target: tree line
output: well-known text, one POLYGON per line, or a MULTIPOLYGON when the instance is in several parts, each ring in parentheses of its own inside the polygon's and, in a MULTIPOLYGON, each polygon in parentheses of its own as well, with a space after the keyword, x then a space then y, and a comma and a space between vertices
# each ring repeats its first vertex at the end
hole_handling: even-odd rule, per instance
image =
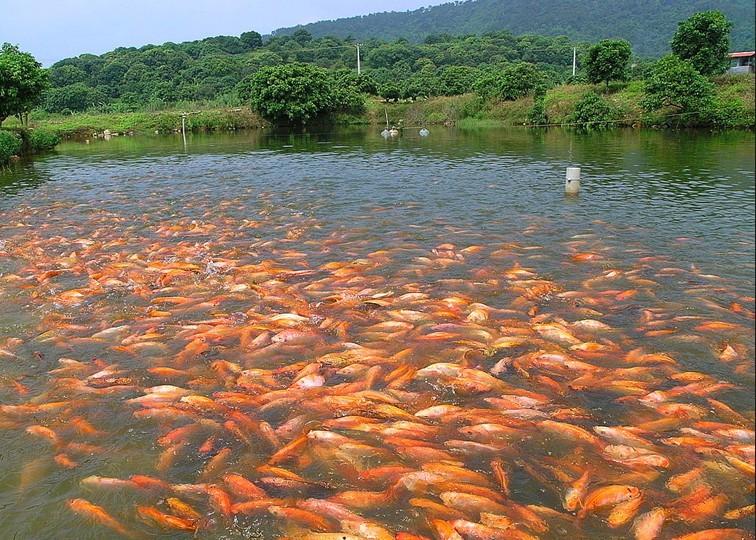
MULTIPOLYGON (((330 70, 338 78, 355 69, 357 51, 353 39, 315 38, 305 31, 298 31, 291 35, 270 38, 265 41, 254 31, 238 37, 222 36, 191 42, 134 48, 120 48, 99 56, 87 54, 57 62, 49 69, 50 87, 41 106, 49 112, 74 112, 94 108, 117 112, 149 107, 157 109, 166 104, 184 101, 212 101, 232 105, 239 104, 239 85, 262 68, 297 63, 305 63, 330 70)), ((362 44, 363 91, 374 94, 385 93, 391 100, 469 93, 475 81, 485 73, 496 71, 513 62, 527 62, 535 65, 554 83, 565 82, 570 74, 573 46, 585 51, 587 44, 574 43, 565 37, 514 36, 506 31, 477 36, 430 35, 423 43, 415 44, 402 40, 391 42, 370 40, 362 44)))
MULTIPOLYGON (((101 56, 87 55, 66 59, 45 71, 31 56, 6 43, 0 54, 0 120, 12 114, 22 116, 35 107, 65 114, 94 108, 106 112, 136 110, 152 104, 155 108, 180 101, 207 100, 236 105, 247 104, 271 120, 303 123, 332 112, 360 112, 365 106, 365 95, 377 95, 387 101, 475 93, 483 100, 512 100, 532 94, 536 103, 531 114, 532 123, 547 123, 542 100, 548 87, 568 82, 602 83, 607 90, 610 82, 639 78, 645 79, 646 96, 643 104, 650 109, 669 108, 681 113, 713 108, 713 86, 708 78, 727 70, 731 23, 720 11, 701 12, 680 23, 671 43, 673 54, 656 62, 633 59, 631 44, 623 40, 603 40, 594 44, 575 44, 565 37, 515 36, 505 31, 476 36, 431 35, 422 43, 370 41, 362 44, 364 73, 355 73, 356 47, 350 39, 314 38, 305 30, 264 40, 260 34, 250 31, 238 37, 221 36, 185 43, 117 49, 101 56), (571 76, 572 47, 580 48, 581 68, 576 78, 571 76)), ((588 95, 578 106, 579 118, 598 117, 605 119, 606 105, 600 95, 588 95)))

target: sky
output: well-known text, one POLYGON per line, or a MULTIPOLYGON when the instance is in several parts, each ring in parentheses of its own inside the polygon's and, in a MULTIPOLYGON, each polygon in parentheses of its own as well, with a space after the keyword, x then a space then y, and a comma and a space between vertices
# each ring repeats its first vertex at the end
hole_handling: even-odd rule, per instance
POLYGON ((237 35, 252 29, 266 35, 275 29, 326 19, 332 19, 383 11, 404 11, 430 5, 441 4, 448 0, 171 0, 23 0, 0 0, 0 42, 10 42, 31 53, 46 66, 64 58, 86 53, 100 54, 121 46, 136 46, 193 40, 216 35, 237 35))

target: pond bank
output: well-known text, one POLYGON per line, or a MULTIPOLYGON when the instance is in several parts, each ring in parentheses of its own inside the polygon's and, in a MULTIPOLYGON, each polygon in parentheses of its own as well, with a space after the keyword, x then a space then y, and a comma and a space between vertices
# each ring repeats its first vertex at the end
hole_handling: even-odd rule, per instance
MULTIPOLYGON (((716 118, 702 118, 697 115, 677 114, 673 111, 647 113, 640 104, 644 94, 642 81, 633 81, 629 83, 610 87, 606 93, 602 86, 588 85, 565 85, 553 87, 547 91, 543 101, 543 111, 548 125, 575 125, 573 115, 580 100, 587 94, 597 92, 608 105, 609 125, 624 127, 652 127, 656 128, 709 127, 719 129, 753 129, 756 122, 754 111, 756 107, 754 78, 750 76, 724 76, 716 80, 715 106, 707 115, 716 118)), ((511 101, 485 101, 474 95, 468 94, 459 96, 440 97, 414 102, 387 103, 369 101, 366 113, 357 117, 343 117, 342 121, 356 123, 385 124, 387 113, 392 124, 402 118, 404 125, 413 126, 440 124, 467 127, 487 127, 521 125, 532 125, 531 112, 535 103, 533 96, 511 101)))
POLYGON ((42 153, 53 149, 60 142, 61 138, 57 133, 45 128, 32 129, 22 128, 13 128, 11 129, 0 129, 0 165, 4 165, 15 159, 25 156, 29 156, 42 153))
MULTIPOLYGON (((582 97, 597 90, 611 111, 608 125, 665 128, 694 127, 709 127, 717 129, 754 129, 754 77, 723 77, 717 80, 716 121, 705 120, 668 111, 661 113, 646 113, 641 106, 643 91, 642 82, 636 81, 612 87, 604 94, 603 88, 590 85, 562 85, 548 90, 543 101, 543 111, 548 125, 569 125, 574 123, 573 116, 576 106, 582 97)), ((441 125, 467 127, 488 127, 532 124, 531 115, 534 103, 532 96, 512 101, 485 101, 472 94, 457 96, 444 96, 409 102, 386 103, 375 97, 367 98, 365 111, 358 115, 339 115, 326 119, 327 123, 338 125, 384 125, 388 119, 389 123, 407 126, 441 125)), ((169 133, 181 130, 182 110, 168 110, 159 112, 83 113, 68 115, 55 115, 38 112, 32 114, 31 127, 43 128, 64 138, 89 139, 101 136, 107 130, 113 135, 169 133)), ((191 131, 230 131, 268 127, 270 123, 247 107, 209 108, 191 111, 186 117, 186 130, 191 131)))

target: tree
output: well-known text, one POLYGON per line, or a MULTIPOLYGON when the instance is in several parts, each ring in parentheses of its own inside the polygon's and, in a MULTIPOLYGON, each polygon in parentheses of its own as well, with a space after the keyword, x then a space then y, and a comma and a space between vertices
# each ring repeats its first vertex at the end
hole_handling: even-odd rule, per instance
POLYGON ((16 46, 6 43, 0 49, 0 125, 8 116, 15 115, 21 117, 26 114, 41 101, 43 91, 48 87, 48 74, 35 59, 32 55, 21 51, 16 46))
POLYGON ((528 114, 528 124, 538 126, 548 125, 549 121, 545 108, 545 96, 540 96, 535 100, 533 105, 528 114))
POLYGON ((609 103, 597 93, 591 91, 581 97, 579 101, 575 104, 575 109, 569 121, 577 124, 584 129, 592 129, 604 127, 612 120, 615 115, 615 111, 609 103))
POLYGON ((414 100, 421 97, 425 98, 442 94, 442 84, 439 79, 434 75, 435 71, 424 70, 414 75, 410 78, 405 80, 402 89, 402 98, 414 100))
POLYGON ((273 120, 287 120, 291 122, 303 124, 314 118, 327 112, 350 111, 365 104, 359 94, 349 88, 337 88, 335 82, 329 73, 324 69, 305 64, 288 64, 280 66, 264 67, 248 79, 247 88, 240 88, 239 93, 248 97, 253 108, 266 118, 273 120))
POLYGON ((386 102, 392 101, 396 101, 400 98, 402 93, 400 88, 396 83, 390 82, 385 84, 380 88, 379 93, 381 97, 383 97, 386 102))
POLYGON ((603 40, 589 48, 585 60, 585 64, 587 76, 590 82, 595 84, 603 82, 608 86, 609 82, 613 80, 625 80, 627 76, 627 68, 632 52, 630 44, 624 40, 603 40))
POLYGON ((376 83, 369 74, 363 73, 358 75, 353 69, 344 68, 333 71, 332 74, 334 80, 337 85, 342 87, 351 88, 358 92, 373 95, 377 93, 377 85, 376 83))
POLYGON ((45 95, 45 109, 51 112, 82 111, 94 106, 102 104, 106 99, 101 92, 82 83, 76 83, 63 87, 50 89, 45 95))
POLYGON ((313 37, 307 30, 303 29, 298 29, 300 30, 295 31, 292 35, 293 40, 302 45, 306 44, 312 41, 313 37))
POLYGON ((258 32, 252 31, 248 31, 250 32, 245 32, 240 35, 240 39, 248 48, 253 49, 258 48, 263 46, 263 42, 262 37, 258 32))
POLYGON ((368 94, 373 95, 377 94, 378 90, 378 84, 370 74, 361 73, 357 78, 357 88, 360 92, 368 94))
POLYGON ((725 72, 729 64, 728 54, 730 45, 730 32, 733 24, 720 11, 707 11, 695 14, 686 20, 680 23, 671 43, 672 52, 684 60, 689 60, 700 73, 706 75, 715 75, 725 72))
POLYGON ((480 76, 480 72, 477 68, 459 65, 461 66, 448 66, 444 68, 440 77, 442 92, 447 95, 458 95, 467 93, 472 91, 474 83, 480 76))
POLYGON ((521 62, 506 66, 503 70, 490 72, 482 76, 474 85, 475 90, 481 97, 508 100, 515 100, 533 93, 539 93, 545 86, 545 80, 542 74, 535 65, 521 62))
POLYGON ((672 106, 678 113, 702 113, 709 109, 713 98, 714 88, 712 83, 697 71, 691 63, 674 55, 668 55, 658 61, 653 68, 645 84, 645 95, 643 99, 643 105, 645 109, 650 111, 672 106))
POLYGON ((58 67, 54 67, 49 70, 49 80, 53 86, 65 86, 81 82, 85 82, 88 78, 87 73, 78 67, 71 65, 65 65, 58 67))

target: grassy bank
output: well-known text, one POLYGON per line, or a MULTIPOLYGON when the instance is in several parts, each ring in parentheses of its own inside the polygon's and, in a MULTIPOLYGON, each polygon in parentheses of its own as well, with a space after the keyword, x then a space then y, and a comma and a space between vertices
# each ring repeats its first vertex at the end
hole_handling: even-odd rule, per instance
MULTIPOLYGON (((154 112, 100 113, 80 113, 67 115, 36 112, 31 115, 30 122, 31 127, 42 127, 65 138, 90 138, 107 130, 115 134, 133 134, 170 133, 181 129, 182 112, 175 110, 154 112)), ((263 119, 248 108, 226 108, 224 109, 210 109, 192 112, 186 116, 186 128, 190 131, 232 130, 263 127, 266 123, 263 119)), ((6 124, 12 127, 13 123, 10 118, 6 124)))
MULTIPOLYGON (((355 123, 385 124, 387 112, 391 123, 396 123, 401 119, 406 126, 433 124, 456 125, 462 127, 477 127, 522 125, 529 123, 529 114, 534 104, 534 98, 528 97, 512 101, 484 102, 474 95, 443 97, 412 103, 384 103, 375 101, 369 102, 366 114, 359 118, 344 118, 355 123)), ((612 124, 619 126, 675 127, 708 125, 707 120, 694 115, 678 115, 674 111, 646 112, 642 109, 643 83, 638 80, 626 84, 614 85, 607 90, 603 86, 581 85, 567 85, 555 87, 548 90, 544 99, 545 112, 550 125, 572 125, 576 104, 589 92, 598 92, 612 109, 612 124)), ((716 80, 715 114, 726 119, 726 127, 740 129, 753 129, 755 121, 755 85, 753 76, 724 76, 716 80)))
MULTIPOLYGON (((612 124, 620 126, 679 127, 694 125, 754 129, 754 78, 750 76, 724 76, 716 80, 716 115, 726 119, 726 123, 712 124, 697 117, 676 115, 673 110, 651 113, 644 112, 641 106, 643 87, 640 81, 614 85, 606 89, 602 86, 580 85, 565 85, 548 89, 544 99, 544 107, 549 124, 558 125, 571 124, 576 105, 587 92, 598 92, 612 109, 612 124)), ((411 102, 385 103, 376 97, 368 99, 365 113, 358 115, 339 115, 332 119, 338 125, 385 125, 387 114, 389 123, 411 127, 427 125, 455 125, 464 128, 521 125, 529 123, 529 114, 535 102, 532 97, 509 101, 486 102, 472 94, 459 96, 439 97, 411 102)), ((169 110, 154 112, 104 113, 82 113, 59 116, 36 111, 31 118, 31 127, 44 129, 63 137, 90 138, 107 130, 120 134, 133 133, 137 134, 168 133, 181 129, 181 110, 169 110)), ((232 108, 208 108, 186 116, 186 128, 192 131, 229 130, 264 127, 266 122, 247 107, 232 108)), ((8 120, 4 127, 12 126, 12 121, 8 120)))

